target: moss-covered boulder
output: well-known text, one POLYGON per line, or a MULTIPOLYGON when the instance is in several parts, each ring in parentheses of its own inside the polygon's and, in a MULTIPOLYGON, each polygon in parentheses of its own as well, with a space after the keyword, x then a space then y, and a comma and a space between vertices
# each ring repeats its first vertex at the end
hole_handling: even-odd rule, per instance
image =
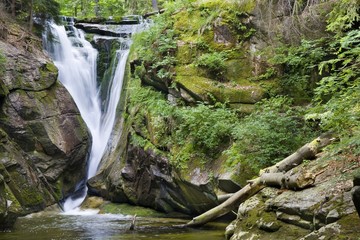
POLYGON ((337 161, 326 155, 325 156, 313 162, 294 168, 292 172, 303 171, 317 175, 314 186, 298 191, 284 189, 266 188, 240 205, 237 218, 228 229, 227 234, 228 238, 234 240, 253 237, 253 239, 329 239, 335 235, 340 237, 334 239, 342 239, 340 236, 352 237, 359 233, 357 226, 360 222, 354 205, 352 201, 351 190, 353 186, 353 178, 359 173, 359 168, 356 156, 339 154, 337 161), (355 164, 357 166, 350 169, 343 169, 349 165, 355 164))
POLYGON ((245 85, 234 82, 228 83, 224 83, 218 82, 208 78, 196 75, 196 71, 192 66, 186 66, 177 68, 178 73, 175 80, 182 96, 188 101, 196 102, 197 101, 213 102, 215 101, 224 102, 228 102, 231 104, 253 104, 265 97, 265 92, 263 88, 249 83, 245 85))

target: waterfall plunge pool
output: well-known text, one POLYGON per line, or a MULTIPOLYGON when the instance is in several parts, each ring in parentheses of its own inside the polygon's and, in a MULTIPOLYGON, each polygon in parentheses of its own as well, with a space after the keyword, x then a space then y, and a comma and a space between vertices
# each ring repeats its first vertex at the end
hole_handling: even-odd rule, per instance
POLYGON ((55 212, 45 212, 33 214, 18 219, 12 231, 10 232, 0 232, 0 239, 5 240, 25 239, 30 240, 93 240, 106 240, 110 239, 123 240, 149 240, 153 239, 160 240, 221 240, 225 239, 224 235, 225 223, 212 223, 198 229, 193 229, 189 228, 183 229, 171 227, 175 225, 183 224, 189 220, 166 218, 136 217, 135 230, 128 230, 132 221, 133 217, 119 214, 97 214, 92 210, 87 210, 76 214, 55 212))

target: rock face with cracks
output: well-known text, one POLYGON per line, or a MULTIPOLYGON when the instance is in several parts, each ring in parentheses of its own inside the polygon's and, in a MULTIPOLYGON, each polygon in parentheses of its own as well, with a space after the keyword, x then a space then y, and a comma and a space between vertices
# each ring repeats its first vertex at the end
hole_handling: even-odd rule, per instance
POLYGON ((18 216, 43 209, 47 206, 55 203, 73 191, 75 184, 84 177, 85 172, 78 169, 85 169, 86 158, 88 146, 88 132, 77 108, 70 95, 66 90, 57 80, 57 69, 48 57, 43 53, 40 39, 24 31, 14 24, 10 23, 3 27, 9 29, 6 38, 0 39, 0 52, 4 59, 3 70, 0 76, 0 140, 0 229, 10 228, 18 216))

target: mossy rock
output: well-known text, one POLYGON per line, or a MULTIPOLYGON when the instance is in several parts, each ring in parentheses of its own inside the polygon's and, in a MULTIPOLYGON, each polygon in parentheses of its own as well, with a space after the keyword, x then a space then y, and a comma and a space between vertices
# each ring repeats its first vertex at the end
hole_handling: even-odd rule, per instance
POLYGON ((249 85, 247 86, 224 84, 218 82, 204 77, 196 76, 186 76, 178 75, 175 80, 179 87, 184 89, 191 96, 196 100, 208 101, 212 102, 214 97, 218 102, 240 103, 249 104, 253 104, 259 101, 265 97, 265 91, 261 87, 249 85))
POLYGON ((188 11, 184 10, 186 11, 181 11, 175 15, 174 14, 173 20, 174 18, 174 23, 173 27, 176 33, 178 33, 182 35, 193 35, 197 34, 198 30, 202 28, 206 22, 206 18, 202 17, 200 11, 188 11))
POLYGON ((37 210, 43 209, 45 206, 45 201, 44 197, 41 193, 40 190, 29 184, 28 180, 18 171, 16 170, 14 171, 10 171, 9 173, 11 177, 11 180, 14 184, 10 186, 11 191, 15 197, 23 207, 30 208, 37 210))
POLYGON ((81 204, 81 208, 86 209, 96 209, 101 207, 104 203, 104 199, 100 197, 96 197, 93 196, 86 198, 84 202, 81 204))
POLYGON ((4 195, 7 201, 10 201, 11 203, 8 209, 8 211, 14 213, 12 214, 16 214, 20 215, 21 214, 23 210, 20 203, 19 202, 16 198, 7 184, 5 184, 5 195, 4 195))
POLYGON ((241 113, 248 114, 252 113, 255 109, 255 105, 254 104, 250 104, 234 103, 230 103, 229 105, 232 109, 236 109, 237 111, 241 113))
POLYGON ((190 43, 183 41, 179 41, 177 46, 178 46, 177 50, 176 57, 177 64, 189 64, 193 62, 196 54, 196 48, 190 43))
POLYGON ((104 203, 100 208, 100 213, 103 214, 114 214, 131 215, 135 215, 139 217, 165 217, 168 215, 167 214, 155 211, 155 210, 148 208, 126 204, 104 203))
POLYGON ((226 61, 226 71, 224 75, 226 80, 240 84, 250 84, 249 80, 252 76, 252 74, 253 68, 249 59, 231 59, 233 60, 226 61))

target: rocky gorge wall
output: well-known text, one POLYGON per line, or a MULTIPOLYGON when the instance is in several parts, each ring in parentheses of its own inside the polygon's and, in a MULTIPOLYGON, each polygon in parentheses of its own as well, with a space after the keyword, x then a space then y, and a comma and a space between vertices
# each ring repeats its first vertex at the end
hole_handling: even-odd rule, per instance
MULTIPOLYGON (((244 1, 252 4, 223 6, 218 2, 192 6, 183 8, 171 15, 172 33, 175 37, 168 43, 166 38, 145 48, 154 48, 160 54, 146 59, 135 45, 130 57, 121 100, 118 109, 118 119, 107 150, 96 176, 88 180, 89 194, 99 196, 116 203, 129 203, 148 207, 165 212, 177 211, 190 215, 202 213, 219 203, 218 194, 234 192, 256 173, 249 171, 249 167, 239 164, 228 167, 226 155, 221 153, 229 144, 226 139, 217 146, 202 152, 191 142, 180 148, 173 142, 167 142, 174 120, 146 108, 131 99, 137 89, 135 85, 150 86, 165 95, 169 105, 177 107, 194 106, 199 102, 208 104, 219 102, 236 109, 241 117, 253 111, 254 104, 279 91, 277 75, 263 81, 261 77, 272 64, 267 61, 279 37, 290 43, 297 43, 301 37, 313 38, 326 35, 324 17, 331 8, 331 1, 312 3, 294 12, 292 1, 244 1), (215 53, 227 53, 220 70, 196 61, 200 56, 215 53), (186 166, 180 167, 174 163, 174 158, 179 156, 187 159, 186 166), (165 44, 167 49, 160 52, 165 44)), ((47 205, 54 203, 71 191, 83 174, 86 154, 88 136, 77 109, 66 91, 56 80, 56 70, 48 58, 41 53, 39 40, 11 29, 9 34, 0 34, 0 52, 5 56, 4 71, 1 77, 1 131, 3 151, 0 166, 0 202, 0 221, 10 225, 15 216, 42 209, 47 205), (28 43, 36 41, 38 48, 28 43), (25 185, 26 192, 18 190, 25 185)), ((345 229, 345 234, 357 234, 348 222, 357 223, 355 209, 351 200, 352 179, 359 167, 359 158, 349 158, 348 164, 341 166, 325 157, 321 161, 310 163, 304 169, 318 176, 315 183, 316 187, 300 191, 292 191, 267 188, 240 206, 236 219, 227 229, 226 234, 230 239, 294 239, 306 236, 306 239, 329 238, 345 229), (349 173, 344 178, 342 172, 349 173)), ((105 41, 92 44, 99 49, 103 66, 112 63, 109 58, 118 45, 105 41)), ((104 75, 109 74, 103 69, 99 69, 104 75)), ((164 30, 161 36, 168 34, 164 30)))
MULTIPOLYGON (((157 51, 153 56, 145 49, 133 49, 127 76, 128 96, 123 99, 126 107, 121 107, 122 118, 118 122, 111 143, 113 151, 106 154, 97 176, 92 179, 88 183, 93 194, 115 202, 125 202, 150 207, 164 212, 178 211, 192 215, 202 212, 218 203, 216 194, 223 193, 219 183, 223 180, 228 181, 227 186, 235 182, 237 186, 244 184, 251 174, 246 174, 245 166, 227 167, 224 154, 208 157, 209 164, 203 163, 196 158, 191 145, 186 149, 176 149, 172 144, 166 144, 168 126, 174 124, 171 120, 131 102, 131 89, 135 87, 130 82, 141 81, 141 86, 151 86, 166 96, 169 103, 176 106, 188 105, 192 106, 200 102, 204 103, 225 102, 242 114, 251 112, 255 103, 279 91, 278 75, 265 80, 260 79, 272 65, 268 60, 272 55, 280 39, 287 44, 298 44, 301 38, 314 39, 327 36, 325 17, 332 8, 333 1, 312 2, 308 4, 296 5, 298 1, 243 1, 250 4, 230 3, 231 8, 227 8, 219 3, 203 1, 203 3, 184 7, 172 14, 169 21, 172 28, 162 30, 160 38, 164 35, 177 36, 172 39, 164 39, 150 43, 157 51), (228 54, 221 73, 217 74, 195 62, 203 53, 225 52, 228 54), (174 166, 171 158, 185 150, 190 152, 185 170, 174 166), (158 74, 165 69, 169 75, 158 74), (243 26, 239 30, 234 25, 243 26), (166 45, 168 49, 159 48, 166 45)), ((351 222, 358 222, 351 194, 353 176, 357 174, 359 163, 358 158, 349 158, 352 169, 344 169, 326 155, 321 160, 298 168, 316 175, 315 187, 299 191, 294 191, 272 188, 267 188, 240 206, 236 219, 228 228, 226 232, 228 239, 295 239, 303 237, 307 239, 330 238, 342 232, 351 238, 358 234, 351 222), (346 176, 341 174, 347 172, 346 176)), ((296 97, 301 102, 305 97, 300 93, 296 97)), ((228 191, 235 192, 236 188, 228 191)))
POLYGON ((0 122, 1 142, 0 147, 0 229, 11 227, 17 217, 33 212, 42 210, 47 206, 54 204, 74 191, 74 186, 85 176, 85 170, 87 151, 89 145, 87 129, 74 102, 68 92, 57 80, 57 69, 42 49, 41 39, 25 31, 1 12, 0 25, 1 32, 0 37, 1 70, 0 79, 1 90, 0 95, 0 122))

